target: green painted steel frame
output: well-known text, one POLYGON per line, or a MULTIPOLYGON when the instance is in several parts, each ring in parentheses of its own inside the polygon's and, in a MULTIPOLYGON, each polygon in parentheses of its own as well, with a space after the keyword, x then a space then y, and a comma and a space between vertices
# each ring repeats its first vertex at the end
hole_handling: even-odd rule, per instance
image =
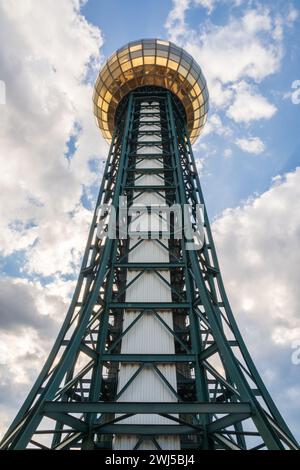
MULTIPOLYGON (((78 447, 84 449, 111 448, 113 434, 134 434, 138 436, 136 448, 150 435, 156 448, 160 447, 156 436, 173 434, 180 435, 182 448, 227 449, 267 448, 272 449, 299 448, 296 442, 268 393, 251 359, 236 324, 224 289, 200 184, 184 118, 171 93, 149 87, 129 93, 127 100, 123 100, 105 169, 77 284, 70 308, 49 357, 28 397, 0 444, 2 449, 22 449, 27 447, 65 449, 78 447), (196 204, 203 204, 204 210, 205 244, 202 250, 186 250, 186 238, 178 240, 171 237, 167 246, 159 240, 162 247, 170 252, 170 263, 128 263, 129 245, 126 240, 98 239, 96 235, 98 215, 97 208, 102 203, 113 205, 118 215, 118 197, 125 194, 130 202, 134 202, 133 189, 139 193, 150 190, 148 186, 135 184, 143 174, 156 174, 164 180, 162 185, 152 186, 151 190, 160 195, 165 192, 168 204, 190 204, 193 218, 196 213, 196 204), (123 338, 146 313, 154 315, 174 338, 176 354, 122 354, 120 348, 123 338), (172 303, 125 302, 127 269, 134 269, 140 272, 130 284, 146 271, 152 271, 165 283, 160 271, 167 269, 171 274, 172 303), (118 400, 144 367, 152 367, 177 399, 177 403, 123 403, 118 400), (133 425, 119 422, 137 413, 156 413, 176 422, 172 425, 133 425), (136 154, 140 146, 136 137, 142 135, 160 137, 163 154, 136 154), (160 117, 161 129, 140 131, 140 111, 142 102, 149 102, 151 118, 160 117), (139 363, 137 371, 117 394, 117 365, 124 363, 139 363), (171 363, 177 367, 177 391, 173 388, 157 367, 161 363, 171 363), (163 170, 137 169, 135 164, 144 158, 155 159, 163 164, 163 170), (136 318, 123 333, 119 324, 126 309, 139 311, 136 318), (158 312, 163 309, 172 310, 175 322, 173 331, 164 321, 158 312), (55 425, 45 430, 38 427, 45 417, 55 425), (257 431, 245 430, 243 425, 246 420, 252 420, 257 431), (217 356, 224 370, 223 374, 218 371, 211 359, 217 356), (46 445, 35 439, 48 434, 52 441, 46 445), (257 438, 255 445, 247 443, 249 436, 257 438), (78 368, 78 363, 83 357, 86 362, 78 368), (116 418, 116 413, 125 413, 116 418), (159 104, 151 107, 153 101, 159 104)), ((159 145, 155 139, 142 144, 151 147, 159 145)))

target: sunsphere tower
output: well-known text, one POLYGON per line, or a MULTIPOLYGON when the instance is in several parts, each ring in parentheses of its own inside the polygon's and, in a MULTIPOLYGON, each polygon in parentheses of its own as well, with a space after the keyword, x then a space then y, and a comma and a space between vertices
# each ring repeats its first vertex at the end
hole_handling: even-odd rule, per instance
POLYGON ((68 449, 297 449, 298 445, 268 393, 248 353, 231 311, 223 285, 191 146, 203 129, 208 109, 208 91, 201 69, 189 54, 172 43, 164 40, 150 39, 129 43, 111 56, 101 71, 95 85, 94 110, 99 126, 110 147, 99 195, 73 300, 52 351, 33 388, 1 443, 1 449, 41 448, 68 449), (199 212, 204 219, 199 230, 199 212))

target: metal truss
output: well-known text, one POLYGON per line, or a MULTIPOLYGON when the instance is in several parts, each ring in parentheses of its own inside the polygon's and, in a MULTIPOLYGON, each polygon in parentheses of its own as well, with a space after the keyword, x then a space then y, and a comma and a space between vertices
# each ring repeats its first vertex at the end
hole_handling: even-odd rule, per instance
MULTIPOLYGON (((1 449, 108 449, 113 447, 113 436, 122 434, 138 436, 136 450, 146 438, 151 440, 156 448, 160 449, 158 436, 179 435, 181 449, 297 449, 298 445, 268 393, 252 361, 236 324, 224 289, 183 111, 180 104, 170 92, 153 87, 145 87, 131 92, 119 107, 116 126, 104 172, 97 205, 104 204, 114 206, 118 216, 120 195, 124 195, 134 204, 134 192, 141 194, 150 188, 138 183, 141 175, 155 173, 162 181, 162 185, 152 186, 151 190, 160 195, 164 191, 167 204, 190 204, 191 218, 195 222, 197 204, 204 204, 204 220, 205 244, 200 250, 186 250, 186 238, 177 239, 172 231, 167 244, 159 235, 155 241, 169 254, 169 263, 130 263, 127 258, 130 250, 128 238, 97 237, 97 226, 106 221, 104 214, 99 218, 95 209, 76 289, 67 315, 49 357, 29 395, 2 441, 1 449), (153 315, 174 338, 175 354, 121 354, 121 345, 124 337, 145 314, 153 315), (122 402, 122 393, 145 367, 151 367, 177 399, 173 403, 122 402), (147 271, 154 272, 163 282, 168 283, 172 293, 172 301, 163 303, 126 302, 125 291, 147 271), (136 414, 155 414, 168 418, 170 424, 127 424, 125 419, 136 414), (138 369, 123 388, 117 392, 118 370, 122 363, 138 364, 138 369), (170 384, 159 368, 159 364, 175 364, 177 389, 170 384), (163 150, 162 154, 150 153, 138 154, 139 143, 137 137, 146 136, 149 149, 158 144, 163 150), (163 169, 136 168, 137 162, 144 158, 156 160, 163 164, 163 169), (141 105, 146 102, 149 108, 147 124, 152 123, 153 130, 143 130, 141 119, 141 105), (138 312, 134 321, 123 332, 122 319, 127 309, 138 312), (160 314, 160 310, 172 310, 173 329, 166 323, 160 314), (128 283, 127 273, 133 269, 137 275, 128 283), (170 273, 170 283, 161 275, 165 269, 170 273), (158 115, 161 125, 155 129, 158 115)), ((141 238, 136 244, 145 242, 141 238)))

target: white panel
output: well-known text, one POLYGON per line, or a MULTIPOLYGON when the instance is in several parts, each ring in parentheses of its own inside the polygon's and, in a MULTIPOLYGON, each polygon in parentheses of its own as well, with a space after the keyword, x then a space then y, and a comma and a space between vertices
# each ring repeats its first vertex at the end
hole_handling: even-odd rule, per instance
MULTIPOLYGON (((120 401, 149 402, 170 402, 176 400, 174 394, 154 369, 149 366, 144 368, 137 374, 135 378, 123 392, 120 397, 120 401)), ((126 418, 126 422, 151 424, 160 422, 163 423, 170 422, 170 420, 164 417, 153 415, 155 414, 142 414, 126 418)), ((138 369, 138 365, 127 364, 122 366, 122 369, 124 369, 122 379, 120 378, 120 391, 138 369)), ((176 384, 173 379, 173 365, 159 365, 159 369, 167 380, 176 388, 176 384)))
POLYGON ((155 159, 148 159, 144 158, 139 162, 137 162, 136 167, 136 168, 140 169, 141 168, 162 168, 163 170, 163 163, 155 159))
POLYGON ((141 121, 156 121, 160 122, 160 118, 156 116, 147 116, 148 112, 147 114, 146 112, 144 116, 143 114, 140 118, 141 121))
POLYGON ((138 185, 146 185, 153 186, 151 185, 160 186, 165 186, 164 181, 162 178, 155 174, 144 174, 137 179, 135 180, 135 184, 138 185))
POLYGON ((168 217, 164 210, 164 206, 163 202, 155 203, 151 201, 151 205, 157 207, 155 208, 162 207, 162 213, 161 215, 155 212, 148 214, 146 206, 150 204, 150 201, 143 201, 138 197, 135 202, 135 204, 131 208, 131 219, 128 232, 132 238, 148 238, 148 231, 151 231, 151 238, 155 238, 160 230, 164 233, 165 238, 168 238, 168 234, 170 229, 169 224, 168 217))
MULTIPOLYGON (((154 369, 149 366, 141 370, 121 395, 119 400, 123 402, 171 402, 177 399, 172 391, 154 369)), ((153 414, 138 414, 122 420, 122 423, 133 424, 174 424, 173 420, 153 414)), ((122 382, 119 384, 126 385, 129 380, 138 369, 138 365, 123 365, 122 368, 123 372, 122 377, 122 382)), ((175 389, 177 384, 172 384, 173 372, 174 366, 168 365, 160 365, 159 370, 175 389)), ((118 417, 123 415, 117 414, 118 417)), ((122 386, 120 388, 122 391, 122 386)))
POLYGON ((155 204, 166 204, 164 191, 160 191, 160 195, 156 192, 148 192, 144 192, 139 194, 138 192, 134 192, 134 204, 142 204, 146 205, 155 204))
MULTIPOLYGON (((158 123, 154 125, 152 124, 147 124, 147 121, 142 122, 144 123, 140 123, 139 128, 140 131, 153 131, 153 130, 157 131, 161 129, 161 125, 158 123)), ((149 122, 151 122, 150 120, 149 122)))
POLYGON ((161 155, 162 153, 162 149, 158 147, 154 146, 142 146, 138 149, 137 150, 137 154, 157 154, 161 155))
MULTIPOLYGON (((127 353, 152 354, 154 349, 156 354, 165 354, 174 353, 174 339, 171 333, 166 328, 160 320, 151 313, 144 313, 142 317, 135 323, 124 337, 122 345, 122 352, 127 353), (163 336, 164 342, 160 341, 163 336)), ((124 318, 123 330, 127 329, 132 322, 137 318, 139 312, 132 311, 127 313, 125 320, 124 318)), ((169 311, 160 311, 159 314, 160 318, 170 327, 172 327, 172 317, 169 311)))
MULTIPOLYGON (((115 440, 114 447, 115 449, 124 450, 132 450, 135 446, 138 440, 136 436, 126 436, 126 438, 118 436, 115 440)), ((178 445, 178 436, 160 436, 158 440, 160 446, 162 450, 179 450, 180 448, 178 445)), ((157 449, 152 441, 148 439, 144 441, 139 445, 139 450, 157 450, 157 449)))
MULTIPOLYGON (((167 286, 165 282, 152 272, 144 272, 133 284, 128 287, 126 294, 126 301, 131 302, 171 302, 171 292, 169 286, 167 286)), ((140 271, 129 271, 127 277, 127 283, 129 283, 140 271)), ((170 279, 170 275, 168 271, 161 271, 160 273, 169 283, 170 279)))
POLYGON ((153 134, 155 135, 142 135, 136 140, 139 142, 160 142, 161 144, 161 137, 157 135, 153 134))
MULTIPOLYGON (((138 242, 130 239, 129 245, 132 250, 130 254, 130 262, 169 262, 169 254, 167 250, 160 245, 157 241, 153 240, 144 240, 142 243, 138 244, 138 242)), ((160 239, 160 243, 164 244, 167 249, 168 246, 168 242, 160 239)))
MULTIPOLYGON (((147 312, 135 323, 122 339, 121 353, 128 354, 175 354, 174 337, 152 312, 147 312)), ((177 402, 177 397, 152 367, 146 366, 133 380, 119 397, 119 401, 138 402, 177 402)), ((170 287, 152 271, 145 271, 126 291, 126 302, 171 302, 172 298, 170 287)), ((156 240, 144 240, 131 251, 128 257, 128 262, 169 262, 169 253, 156 240)), ((140 414, 120 421, 120 423, 151 424, 158 424, 175 423, 163 417, 150 414, 146 415, 140 414)), ((134 204, 155 205, 166 205, 165 194, 162 190, 160 196, 155 192, 145 191, 134 199, 134 204)), ((121 363, 118 378, 118 394, 139 368, 139 364, 127 364, 121 363)), ((158 146, 142 146, 137 150, 137 154, 163 154, 160 146, 161 136, 141 136, 140 141, 158 141, 158 146)), ((138 440, 138 436, 117 435, 114 440, 114 449, 133 449, 138 440)), ((174 390, 176 390, 176 366, 172 364, 159 364, 158 368, 174 390)), ((175 450, 180 448, 179 436, 159 436, 157 440, 162 449, 175 450)), ((164 185, 164 180, 156 175, 144 175, 134 181, 136 185, 164 185)), ((124 311, 123 331, 128 328, 141 312, 138 311, 124 311)), ((137 168, 164 168, 162 163, 152 159, 144 159, 137 164, 137 168)), ((173 325, 172 311, 165 310, 157 312, 165 323, 172 329, 173 325)), ((146 116, 140 117, 142 121, 159 120, 146 114, 153 113, 157 108, 149 107, 143 110, 146 116)), ((139 217, 139 222, 143 225, 150 219, 151 223, 158 220, 156 215, 149 216, 144 214, 139 217)), ((127 270, 127 285, 142 271, 136 270, 127 270)), ((138 448, 143 449, 156 449, 151 440, 146 440, 138 448)), ((164 270, 159 272, 166 281, 170 283, 170 275, 169 271, 164 270)), ((140 131, 153 129, 157 130, 157 126, 141 126, 140 131)), ((137 244, 137 240, 130 240, 131 249, 137 244)), ((168 248, 168 241, 160 241, 168 248)), ((139 193, 134 192, 134 197, 139 193)))

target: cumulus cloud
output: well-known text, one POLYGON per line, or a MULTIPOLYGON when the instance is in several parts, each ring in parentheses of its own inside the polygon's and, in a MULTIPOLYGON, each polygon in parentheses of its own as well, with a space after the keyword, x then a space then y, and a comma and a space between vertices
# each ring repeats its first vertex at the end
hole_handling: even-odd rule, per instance
POLYGON ((235 140, 235 144, 239 147, 245 152, 251 153, 254 154, 258 154, 262 153, 265 149, 265 146, 261 139, 257 137, 251 137, 247 139, 245 138, 239 138, 235 140))
MULTIPOLYGON (((84 185, 91 185, 97 176, 90 170, 89 159, 99 159, 100 154, 106 150, 106 145, 101 138, 95 125, 92 113, 92 86, 88 78, 93 78, 101 60, 100 48, 103 41, 99 29, 90 25, 80 13, 80 2, 76 0, 66 0, 58 5, 50 0, 39 2, 28 0, 12 2, 1 2, 0 27, 1 43, 6 45, 0 50, 1 71, 7 90, 7 103, 2 110, 0 134, 1 152, 1 166, 0 183, 7 203, 1 205, 0 222, 0 242, 2 253, 7 255, 17 250, 33 247, 33 255, 39 244, 40 261, 36 260, 35 266, 27 265, 42 273, 47 253, 43 248, 54 246, 60 241, 65 228, 74 224, 75 217, 79 225, 82 211, 81 199, 84 185), (76 143, 74 156, 68 159, 63 155, 68 151, 67 143, 72 136, 76 143), (45 28, 43 18, 47 18, 47 27, 45 28)), ((64 250, 65 262, 71 254, 64 250)), ((78 242, 79 238, 74 231, 73 241, 78 242)), ((58 264, 54 272, 63 268, 58 264)))
POLYGON ((185 15, 190 6, 190 0, 172 0, 173 6, 169 14, 165 23, 165 26, 169 32, 170 40, 177 42, 178 37, 184 34, 186 30, 185 15))
POLYGON ((49 327, 51 331, 52 322, 47 315, 40 315, 38 311, 33 297, 27 285, 15 282, 8 278, 0 280, 0 303, 1 307, 0 326, 1 330, 15 331, 16 329, 20 329, 28 327, 32 327, 38 330, 42 329, 49 332, 49 327))
POLYGON ((276 107, 263 96, 255 91, 250 85, 243 81, 240 82, 234 87, 236 92, 235 98, 233 102, 226 112, 227 116, 237 122, 249 123, 251 121, 263 119, 270 119, 277 111, 276 107))
MULTIPOLYGON (((201 27, 200 34, 193 30, 185 28, 185 34, 181 33, 181 42, 187 49, 196 58, 203 68, 211 86, 217 80, 224 84, 237 81, 244 77, 260 81, 279 69, 282 56, 282 47, 280 42, 272 39, 272 32, 275 27, 274 20, 269 10, 265 9, 250 9, 245 12, 241 18, 233 16, 225 25, 216 25, 210 22, 201 27)), ((184 14, 180 24, 184 25, 184 14)))
POLYGON ((35 336, 40 339, 32 343, 37 347, 46 340, 46 344, 54 338, 65 315, 74 287, 74 281, 67 281, 58 277, 46 285, 38 281, 34 281, 22 278, 3 277, 0 281, 0 303, 1 307, 0 326, 1 331, 0 336, 0 342, 6 352, 10 358, 14 354, 11 347, 3 346, 3 339, 2 334, 7 335, 15 335, 18 342, 22 333, 22 342, 24 337, 30 337, 35 336))
POLYGON ((169 13, 165 23, 165 26, 168 31, 171 40, 176 43, 180 41, 181 37, 186 36, 187 26, 185 19, 187 11, 192 7, 196 6, 198 7, 202 7, 210 13, 213 11, 215 5, 218 0, 172 0, 172 8, 169 13))
POLYGON ((0 304, 1 308, 0 321, 0 414, 1 418, 0 427, 0 434, 4 432, 24 399, 26 394, 32 386, 50 351, 51 347, 65 316, 70 300, 70 296, 74 288, 74 282, 57 278, 47 285, 43 285, 38 281, 31 281, 24 279, 7 277, 0 280, 0 304))
POLYGON ((79 265, 83 249, 84 249, 91 219, 91 212, 81 206, 77 206, 71 215, 66 216, 62 214, 53 215, 49 221, 46 214, 41 217, 38 230, 39 235, 35 243, 28 252, 27 260, 24 266, 24 270, 29 273, 33 273, 45 276, 56 275, 60 273, 67 274, 72 274, 79 265))
POLYGON ((300 415, 297 409, 300 390, 298 386, 299 366, 292 363, 293 341, 300 339, 300 307, 299 290, 300 274, 299 270, 300 260, 300 214, 299 210, 300 190, 300 167, 295 172, 289 173, 283 177, 278 176, 269 190, 245 204, 234 209, 228 209, 212 225, 221 268, 227 292, 240 328, 252 355, 271 393, 293 430, 299 435, 299 423, 300 415))
POLYGON ((194 0, 195 5, 200 6, 206 9, 207 9, 208 13, 211 13, 213 10, 216 3, 216 0, 194 0))
MULTIPOLYGON (((218 107, 227 107, 240 91, 231 85, 248 80, 258 83, 279 70, 284 52, 283 43, 283 32, 286 27, 292 26, 297 17, 297 11, 290 6, 283 14, 277 14, 269 8, 261 6, 254 8, 246 7, 240 15, 231 15, 225 24, 217 25, 210 21, 200 24, 198 30, 189 26, 186 22, 187 11, 191 8, 197 6, 197 2, 185 0, 174 0, 172 9, 165 24, 170 39, 182 45, 197 61, 201 65, 208 83, 211 103, 218 107)), ((198 6, 207 3, 207 7, 210 11, 217 2, 198 2, 198 6)), ((230 2, 234 5, 237 2, 230 2)))
MULTIPOLYGON (((211 140, 216 133, 223 141, 223 145, 227 147, 229 139, 245 151, 254 154, 262 153, 265 149, 265 145, 259 135, 254 139, 241 139, 237 125, 246 125, 248 128, 261 120, 271 119, 277 113, 277 108, 265 94, 260 85, 267 77, 280 71, 282 60, 285 52, 284 45, 284 32, 293 25, 297 15, 293 7, 288 7, 280 14, 271 6, 255 5, 239 2, 230 2, 228 19, 222 24, 215 24, 211 15, 197 26, 191 27, 187 19, 187 12, 200 6, 195 1, 175 0, 165 25, 169 38, 185 48, 200 65, 206 78, 210 97, 210 111, 208 121, 204 129, 203 136, 207 136, 206 142, 210 141, 210 151, 205 153, 207 159, 219 152, 218 143, 211 140)), ((222 0, 214 2, 206 9, 208 13, 222 3, 222 0)), ((228 152, 221 151, 226 159, 228 152)))
POLYGON ((231 132, 230 128, 223 123, 220 117, 217 113, 215 113, 208 116, 208 120, 206 124, 202 133, 203 137, 210 134, 224 135, 228 135, 227 136, 231 134, 231 132))
MULTIPOLYGON (((268 330, 268 341, 272 342, 274 346, 281 344, 289 347, 293 339, 300 338, 300 302, 298 294, 300 254, 299 250, 300 234, 300 215, 298 202, 300 198, 300 168, 284 177, 276 178, 272 187, 260 196, 240 207, 233 209, 227 209, 224 213, 213 225, 214 233, 225 281, 231 300, 240 319, 244 322, 250 321, 257 326, 257 340, 268 330)), ((261 348, 262 355, 265 348, 261 348)))
POLYGON ((232 155, 232 150, 230 148, 226 148, 224 151, 224 155, 226 158, 230 158, 232 155))
POLYGON ((165 27, 166 27, 170 36, 170 40, 175 42, 179 42, 184 36, 187 36, 187 25, 185 20, 187 11, 194 7, 200 7, 206 10, 206 12, 210 15, 215 8, 218 3, 229 3, 233 6, 240 6, 241 0, 172 0, 172 7, 169 13, 165 23, 165 27))

